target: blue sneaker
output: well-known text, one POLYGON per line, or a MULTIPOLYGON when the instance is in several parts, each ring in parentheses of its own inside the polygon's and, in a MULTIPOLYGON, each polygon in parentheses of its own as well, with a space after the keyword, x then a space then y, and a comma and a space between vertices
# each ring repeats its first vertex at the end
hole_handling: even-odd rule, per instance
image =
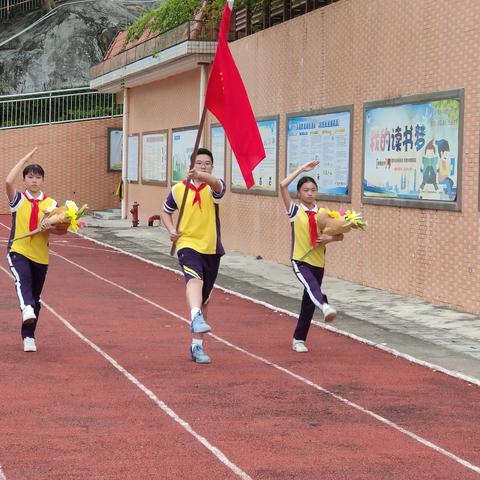
POLYGON ((194 333, 206 333, 211 331, 211 327, 207 324, 203 316, 202 312, 198 312, 193 319, 191 323, 191 332, 194 333))
POLYGON ((197 344, 193 344, 190 348, 191 357, 193 362, 206 364, 211 363, 211 359, 210 358, 205 352, 202 345, 197 344))

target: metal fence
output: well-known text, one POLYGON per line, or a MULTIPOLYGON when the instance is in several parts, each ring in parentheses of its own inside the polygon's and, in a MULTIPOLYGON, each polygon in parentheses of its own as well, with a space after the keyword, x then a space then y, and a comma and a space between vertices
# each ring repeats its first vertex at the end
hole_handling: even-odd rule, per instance
POLYGON ((278 24, 298 16, 328 5, 339 0, 257 0, 250 2, 250 7, 241 7, 236 11, 235 22, 235 40, 256 32, 278 24))
POLYGON ((0 96, 0 129, 15 128, 40 125, 113 117, 122 115, 123 106, 117 103, 116 95, 96 92, 88 88, 61 90, 28 94, 0 96))
POLYGON ((23 13, 31 10, 36 9, 41 7, 41 0, 0 0, 0 18, 7 18, 17 14, 23 13))

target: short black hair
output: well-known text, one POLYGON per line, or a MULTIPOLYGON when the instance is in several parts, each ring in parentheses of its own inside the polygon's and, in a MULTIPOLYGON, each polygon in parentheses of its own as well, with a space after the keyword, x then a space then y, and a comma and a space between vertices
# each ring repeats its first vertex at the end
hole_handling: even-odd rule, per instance
POLYGON ((214 161, 212 152, 206 148, 200 147, 197 152, 197 156, 200 155, 208 155, 210 158, 213 164, 214 161))
POLYGON ((23 180, 30 173, 39 174, 43 179, 45 174, 43 169, 40 165, 36 164, 31 164, 24 168, 23 173, 23 180))
POLYGON ((303 185, 303 184, 308 183, 310 182, 314 184, 317 190, 318 190, 318 187, 316 182, 313 177, 308 176, 304 176, 298 181, 297 186, 297 193, 303 185))

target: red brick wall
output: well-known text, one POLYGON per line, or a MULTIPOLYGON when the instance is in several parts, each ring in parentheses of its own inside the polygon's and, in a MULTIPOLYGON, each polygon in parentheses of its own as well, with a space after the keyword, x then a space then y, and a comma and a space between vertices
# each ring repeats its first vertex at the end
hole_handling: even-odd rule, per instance
MULTIPOLYGON (((479 93, 480 65, 477 46, 480 39, 480 1, 425 0, 421 4, 416 0, 341 0, 333 4, 233 43, 231 49, 243 78, 256 116, 280 115, 279 152, 279 178, 285 176, 285 115, 290 112, 354 104, 353 131, 352 203, 345 205, 330 203, 325 205, 335 208, 348 206, 364 212, 370 224, 367 231, 348 234, 342 244, 328 246, 327 273, 348 280, 470 312, 480 313, 480 269, 479 158, 479 93), (454 212, 368 205, 363 205, 361 199, 362 169, 363 103, 371 101, 460 88, 465 91, 462 172, 462 212, 454 212)), ((228 192, 223 205, 223 238, 226 247, 284 263, 289 262, 290 240, 289 225, 278 199, 228 192)), ((199 76, 197 72, 131 90, 131 124, 136 132, 191 125, 198 121, 199 76)), ((167 189, 140 185, 131 186, 131 193, 142 202, 141 213, 143 219, 159 211, 167 189)), ((226 177, 230 179, 230 167, 227 161, 226 177)))
MULTIPOLYGON (((107 132, 109 127, 121 127, 121 118, 96 120, 5 130, 0 130, 0 178, 4 179, 14 164, 35 146, 39 147, 31 162, 40 163, 46 171, 44 191, 50 196, 56 199, 59 204, 69 199, 79 204, 87 203, 92 210, 119 207, 119 202, 113 194, 120 179, 120 173, 107 173, 107 132)), ((8 206, 5 195, 0 195, 0 213, 8 213, 8 206)), ((17 188, 22 189, 21 175, 17 183, 17 188)))

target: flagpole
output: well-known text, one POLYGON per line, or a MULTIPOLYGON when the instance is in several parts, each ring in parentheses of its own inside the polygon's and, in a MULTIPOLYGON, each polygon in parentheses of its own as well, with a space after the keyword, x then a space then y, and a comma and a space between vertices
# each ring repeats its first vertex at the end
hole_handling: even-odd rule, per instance
POLYGON ((129 94, 128 89, 125 85, 123 88, 123 108, 122 131, 122 171, 121 178, 122 186, 123 190, 121 200, 121 218, 126 220, 127 216, 127 200, 126 196, 128 191, 127 188, 127 177, 128 143, 129 114, 129 107, 128 109, 129 101, 129 94))
MULTIPOLYGON (((203 133, 203 129, 206 117, 207 110, 205 104, 204 104, 201 117, 200 122, 197 133, 194 149, 192 153, 191 158, 189 170, 193 169, 199 148, 200 141, 203 133)), ((190 187, 191 179, 187 179, 177 221, 176 228, 177 233, 178 229, 183 216, 185 206, 188 193, 190 187)), ((173 243, 170 251, 170 255, 173 256, 175 252, 175 243, 173 243)))

